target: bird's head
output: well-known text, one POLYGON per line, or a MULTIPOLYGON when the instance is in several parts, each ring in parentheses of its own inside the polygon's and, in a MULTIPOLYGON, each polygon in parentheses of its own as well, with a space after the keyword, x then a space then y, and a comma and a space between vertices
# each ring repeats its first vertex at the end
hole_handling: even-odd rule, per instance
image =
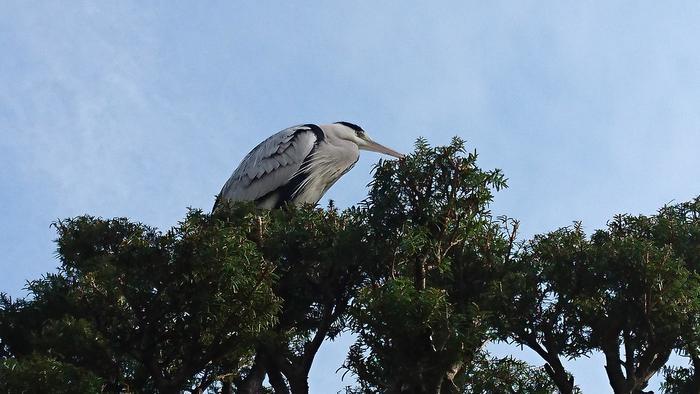
POLYGON ((336 137, 341 139, 348 140, 356 144, 360 150, 372 151, 386 154, 398 158, 403 158, 404 155, 394 150, 384 146, 372 140, 369 136, 360 126, 344 121, 333 123, 333 128, 336 133, 336 137))

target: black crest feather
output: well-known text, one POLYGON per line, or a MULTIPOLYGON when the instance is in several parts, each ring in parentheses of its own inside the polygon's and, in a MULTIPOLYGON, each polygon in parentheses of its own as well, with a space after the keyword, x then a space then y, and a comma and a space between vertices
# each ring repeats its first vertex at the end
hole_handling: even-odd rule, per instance
POLYGON ((355 131, 364 131, 361 127, 355 124, 349 122, 343 121, 338 121, 340 122, 335 122, 336 124, 340 124, 350 128, 354 130, 355 131))

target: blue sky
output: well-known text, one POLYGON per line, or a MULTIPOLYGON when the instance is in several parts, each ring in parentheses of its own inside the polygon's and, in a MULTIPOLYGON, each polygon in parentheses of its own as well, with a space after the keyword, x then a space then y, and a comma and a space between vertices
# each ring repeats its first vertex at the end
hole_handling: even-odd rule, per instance
MULTIPOLYGON (((433 144, 445 144, 455 134, 480 152, 483 167, 504 169, 511 187, 497 195, 493 212, 521 219, 524 238, 581 220, 589 231, 602 226, 614 213, 651 213, 666 203, 684 201, 700 194, 700 46, 700 2, 464 2, 364 1, 342 2, 207 2, 206 7, 194 2, 4 2, 0 3, 0 254, 0 290, 22 296, 24 282, 56 267, 51 221, 85 213, 107 217, 125 216, 166 229, 183 216, 188 206, 209 209, 220 187, 247 151, 268 135, 292 124, 346 120, 362 125, 378 142, 407 153, 418 136, 425 136, 433 144)), ((331 189, 326 197, 348 207, 365 197, 375 153, 365 153, 358 165, 331 189)), ((335 372, 351 339, 346 338, 324 347, 311 376, 312 393, 326 393, 342 385, 335 372)), ((571 363, 579 385, 587 392, 609 392, 600 357, 571 363)), ((533 362, 542 363, 527 352, 517 354, 533 362)))

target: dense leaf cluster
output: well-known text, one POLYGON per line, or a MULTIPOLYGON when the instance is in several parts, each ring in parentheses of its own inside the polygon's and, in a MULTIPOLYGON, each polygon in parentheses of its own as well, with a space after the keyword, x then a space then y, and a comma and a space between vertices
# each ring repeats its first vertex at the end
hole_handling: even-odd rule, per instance
POLYGON ((456 138, 448 147, 432 149, 423 141, 418 141, 415 153, 402 162, 386 162, 377 169, 364 210, 364 224, 377 269, 371 277, 372 285, 360 291, 352 310, 352 330, 358 334, 358 341, 351 349, 346 366, 358 376, 362 389, 367 392, 458 392, 464 381, 465 369, 488 338, 487 316, 490 290, 509 258, 515 234, 507 231, 502 220, 493 219, 488 208, 493 196, 492 191, 505 187, 505 179, 499 170, 483 171, 476 164, 477 154, 464 152, 463 142, 456 138))
MULTIPOLYGON (((546 369, 562 392, 571 392, 574 388, 573 379, 562 365, 562 358, 576 358, 594 351, 602 351, 606 360, 605 369, 612 388, 617 393, 640 393, 645 389, 650 378, 662 369, 673 351, 697 355, 698 319, 700 315, 700 280, 697 269, 700 224, 697 201, 664 208, 652 216, 619 215, 609 222, 607 229, 597 231, 589 238, 583 232, 580 224, 535 237, 520 250, 503 283, 501 301, 505 318, 496 320, 494 326, 501 339, 510 340, 533 349, 547 362, 546 369)), ((667 391, 674 391, 678 384, 665 385, 667 391)), ((700 381, 695 377, 694 392, 698 391, 700 381)))
POLYGON ((497 191, 507 186, 500 170, 482 170, 477 164, 477 154, 464 150, 464 142, 456 138, 446 147, 432 147, 419 139, 414 153, 399 161, 379 163, 366 201, 344 211, 306 206, 260 211, 248 203, 222 204, 211 215, 192 209, 183 220, 166 233, 126 219, 105 219, 83 216, 57 222, 59 270, 29 283, 30 297, 14 300, 0 294, 0 392, 19 393, 170 392, 308 393, 308 375, 321 344, 347 330, 357 338, 343 367, 357 382, 346 390, 353 393, 579 393, 564 361, 602 351, 606 359, 604 367, 614 393, 643 393, 652 375, 664 372, 666 393, 700 393, 700 199, 665 207, 650 216, 616 215, 605 228, 587 236, 579 223, 522 241, 517 240, 518 221, 492 215, 489 207, 497 191), (483 347, 492 340, 508 341, 533 349, 543 360, 542 368, 510 358, 492 358, 483 347), (665 367, 673 351, 688 357, 689 367, 665 367))
POLYGON ((556 387, 543 368, 538 368, 531 366, 524 362, 511 357, 499 358, 491 357, 488 353, 482 352, 470 365, 466 371, 465 384, 462 390, 463 394, 492 394, 511 393, 550 394, 556 391, 556 387))
POLYGON ((229 372, 220 367, 237 363, 249 353, 248 343, 274 324, 281 302, 271 289, 276 279, 273 266, 264 260, 254 244, 245 238, 250 224, 230 225, 197 211, 191 211, 183 222, 164 234, 146 226, 123 219, 103 220, 90 217, 81 217, 57 222, 59 255, 62 263, 59 272, 29 283, 32 299, 13 302, 4 297, 0 335, 7 350, 21 361, 26 357, 33 363, 39 355, 47 357, 45 362, 65 369, 67 364, 86 369, 101 379, 105 390, 139 390, 171 392, 187 387, 208 386, 217 374, 229 372))

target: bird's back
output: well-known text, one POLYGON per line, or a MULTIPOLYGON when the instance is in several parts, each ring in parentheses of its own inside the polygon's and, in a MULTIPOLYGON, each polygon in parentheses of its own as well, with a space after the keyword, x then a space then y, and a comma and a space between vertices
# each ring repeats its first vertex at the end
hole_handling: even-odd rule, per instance
POLYGON ((273 135, 262 142, 247 154, 222 188, 215 204, 214 210, 221 199, 236 201, 255 201, 258 206, 265 208, 275 208, 290 199, 295 190, 291 189, 290 181, 297 175, 304 161, 309 155, 318 141, 323 140, 323 131, 316 125, 309 124, 290 127, 273 135))

